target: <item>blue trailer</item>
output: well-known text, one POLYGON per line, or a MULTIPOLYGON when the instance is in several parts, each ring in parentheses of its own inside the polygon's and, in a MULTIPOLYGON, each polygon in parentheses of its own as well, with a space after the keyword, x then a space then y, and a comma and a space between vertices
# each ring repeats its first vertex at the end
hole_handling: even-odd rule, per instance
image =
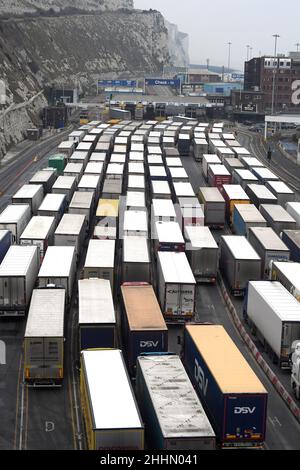
POLYGON ((287 247, 289 248, 290 252, 290 260, 294 262, 300 262, 300 230, 284 230, 281 235, 282 240, 287 247))
POLYGON ((211 423, 217 436, 218 442, 221 447, 262 447, 265 439, 268 393, 235 345, 223 327, 218 325, 188 325, 185 330, 185 338, 184 361, 188 372, 198 394, 206 410, 211 423))
POLYGON ((12 233, 8 230, 0 230, 0 263, 2 262, 12 243, 12 233))

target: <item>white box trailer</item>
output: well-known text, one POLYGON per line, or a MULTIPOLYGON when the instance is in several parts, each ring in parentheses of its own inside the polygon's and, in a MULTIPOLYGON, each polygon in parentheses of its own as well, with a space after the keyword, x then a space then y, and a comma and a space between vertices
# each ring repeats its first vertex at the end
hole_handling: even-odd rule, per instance
POLYGON ((64 141, 60 143, 57 148, 58 148, 58 153, 64 155, 66 159, 69 159, 75 150, 76 148, 77 143, 74 141, 64 141))
POLYGON ((158 295, 163 314, 168 320, 173 321, 192 319, 195 313, 195 296, 196 282, 185 253, 169 252, 158 252, 157 264, 158 274, 158 295))
POLYGON ((173 182, 173 183, 177 182, 181 182, 185 183, 189 182, 189 177, 185 169, 182 167, 176 168, 178 167, 170 167, 169 170, 170 175, 173 182))
POLYGON ((295 220, 282 206, 273 204, 262 204, 259 209, 261 213, 268 223, 278 235, 284 230, 295 230, 297 225, 295 220))
POLYGON ((221 164, 221 161, 219 157, 215 154, 205 154, 203 155, 202 164, 202 171, 204 176, 207 181, 208 177, 208 169, 209 165, 216 164, 221 164))
POLYGON ((151 262, 148 243, 148 239, 143 237, 137 236, 125 236, 123 240, 123 248, 122 271, 122 282, 144 282, 151 283, 151 262))
POLYGON ((143 210, 136 211, 132 210, 128 210, 130 211, 125 211, 124 215, 123 232, 123 236, 140 236, 148 238, 148 215, 147 211, 143 210))
POLYGON ((195 197, 195 193, 192 186, 188 181, 187 183, 181 182, 174 182, 173 184, 174 188, 175 196, 177 200, 180 198, 182 198, 187 197, 185 198, 195 197))
POLYGON ((219 255, 219 248, 209 228, 202 226, 186 226, 185 229, 186 249, 186 253, 195 278, 199 282, 215 282, 217 278, 219 255))
POLYGON ((153 199, 152 202, 152 217, 151 219, 153 224, 158 221, 172 222, 176 222, 177 220, 176 214, 173 202, 171 200, 167 199, 153 199))
POLYGON ((105 279, 110 281, 112 290, 114 286, 114 276, 115 272, 114 268, 116 243, 115 240, 98 240, 92 239, 89 243, 86 257, 85 262, 83 268, 83 275, 84 279, 94 278, 98 278, 105 279))
POLYGON ((37 246, 17 246, 15 245, 10 247, 0 266, 0 316, 14 317, 25 316, 27 311, 32 293, 36 280, 40 264, 40 258, 37 246))
POLYGON ((245 190, 248 184, 258 184, 259 182, 258 178, 249 170, 245 169, 239 169, 237 168, 233 170, 232 177, 232 183, 238 185, 239 185, 245 190))
POLYGON ((178 198, 178 204, 176 205, 177 219, 181 228, 183 233, 186 226, 204 226, 205 218, 203 210, 197 198, 195 197, 188 198, 187 196, 182 198, 178 198))
POLYGON ((51 285, 64 288, 66 292, 66 297, 68 304, 71 300, 76 271, 76 260, 75 247, 67 246, 62 247, 60 246, 50 246, 47 250, 42 265, 38 274, 38 286, 41 288, 51 285))
POLYGON ((34 216, 30 221, 20 237, 20 245, 33 245, 39 248, 40 259, 42 260, 44 256, 49 245, 53 245, 54 241, 54 235, 56 224, 55 218, 46 216, 34 216))
POLYGON ((40 386, 44 387, 61 386, 64 376, 64 347, 65 341, 64 334, 66 294, 65 289, 50 289, 37 289, 33 291, 32 296, 25 333, 24 344, 25 356, 24 360, 25 382, 29 385, 37 387, 40 386))
POLYGON ((278 203, 284 207, 285 207, 286 203, 289 202, 294 202, 295 200, 295 194, 284 182, 280 181, 268 181, 265 183, 267 188, 277 197, 278 203))
POLYGON ((81 371, 80 384, 81 400, 87 434, 88 450, 108 451, 117 449, 123 451, 144 449, 144 429, 126 367, 122 352, 118 350, 91 350, 81 352, 81 371))
POLYGON ((116 240, 117 238, 117 227, 113 226, 105 226, 97 225, 94 230, 93 237, 93 239, 104 240, 116 240))
POLYGON ((67 164, 64 171, 63 176, 75 177, 76 179, 76 183, 77 185, 79 181, 83 174, 83 172, 84 168, 83 163, 75 163, 71 162, 67 164))
POLYGON ((145 170, 144 163, 138 162, 129 162, 128 167, 128 174, 136 174, 143 175, 145 174, 145 170))
POLYGON ((202 157, 203 155, 208 153, 208 143, 206 139, 202 138, 197 138, 197 136, 194 140, 193 145, 194 153, 194 157, 197 162, 202 160, 202 157))
POLYGON ((106 153, 97 152, 93 152, 90 157, 89 162, 102 162, 104 164, 106 163, 107 157, 106 153))
POLYGON ((50 192, 51 192, 52 187, 57 177, 57 175, 56 170, 48 168, 44 169, 36 172, 32 177, 29 182, 29 184, 39 185, 43 185, 44 195, 45 195, 50 192))
POLYGON ((161 181, 151 180, 151 185, 152 199, 170 199, 171 197, 171 190, 168 181, 161 181))
POLYGON ((140 191, 144 193, 146 188, 145 183, 145 179, 144 175, 140 175, 130 174, 128 177, 128 183, 127 187, 128 191, 140 191))
POLYGON ((84 169, 84 174, 96 175, 100 175, 100 177, 103 173, 103 163, 101 162, 91 162, 89 161, 86 166, 85 171, 84 169))
POLYGON ((83 164, 84 169, 89 159, 89 154, 88 152, 80 151, 76 151, 74 152, 73 152, 69 160, 70 163, 79 163, 83 164))
POLYGON ((254 227, 267 227, 267 222, 259 211, 254 204, 234 204, 233 221, 233 230, 235 234, 248 236, 249 228, 254 227))
POLYGON ((283 286, 295 297, 298 302, 300 302, 300 263, 297 263, 285 261, 273 261, 270 270, 270 278, 275 281, 280 281, 283 286))
POLYGON ((55 217, 56 224, 57 226, 62 217, 64 213, 67 206, 67 200, 65 194, 51 194, 46 195, 43 201, 38 210, 37 216, 46 216, 55 217))
POLYGON ((137 366, 136 393, 143 419, 149 432, 149 444, 151 448, 176 451, 185 450, 214 450, 216 446, 216 438, 212 427, 190 380, 179 357, 175 355, 161 354, 163 355, 150 355, 138 357, 137 366))
POLYGON ((72 142, 80 143, 83 139, 85 137, 86 133, 86 132, 82 130, 80 131, 74 131, 70 134, 69 135, 68 140, 72 142))
POLYGON ((27 204, 30 206, 32 215, 36 215, 38 208, 42 202, 44 197, 44 190, 42 185, 27 184, 22 186, 12 198, 12 204, 27 204))
POLYGON ((77 259, 79 259, 87 232, 87 223, 85 215, 79 214, 65 214, 62 218, 55 232, 54 237, 54 242, 55 246, 74 246, 77 259))
POLYGON ((95 197, 96 201, 99 196, 101 180, 101 176, 97 175, 84 174, 80 180, 78 184, 78 188, 77 189, 78 191, 89 192, 93 192, 95 193, 95 197))
POLYGON ((290 369, 290 357, 293 342, 300 339, 300 305, 297 301, 285 288, 280 282, 263 281, 259 282, 249 282, 246 301, 244 308, 244 318, 253 325, 257 331, 257 334, 264 346, 273 352, 273 360, 277 359, 281 368, 286 369, 290 369))
POLYGON ((76 176, 59 176, 54 184, 52 188, 52 193, 55 194, 65 194, 67 202, 68 204, 71 200, 76 189, 77 185, 77 180, 76 176))
POLYGON ((154 231, 153 235, 155 252, 162 251, 185 252, 185 241, 183 237, 182 232, 180 225, 176 222, 164 221, 156 221, 154 227, 154 231))
POLYGON ((244 157, 239 160, 239 159, 237 160, 244 164, 247 169, 251 170, 251 168, 256 167, 256 168, 260 167, 264 167, 264 164, 254 157, 244 157))
POLYGON ((114 348, 117 342, 117 328, 116 317, 111 286, 109 280, 96 279, 86 279, 78 281, 78 295, 79 317, 78 323, 79 333, 79 350, 91 349, 114 348))
POLYGON ((269 277, 271 266, 271 261, 289 261, 290 257, 290 251, 280 238, 274 231, 271 227, 250 227, 248 234, 248 240, 251 244, 262 260, 262 279, 268 279, 269 277))
POLYGON ((183 168, 183 165, 181 159, 177 157, 169 157, 167 158, 166 159, 166 165, 169 169, 174 168, 183 168))
POLYGON ((25 228, 29 222, 31 218, 31 209, 28 204, 14 205, 8 205, 3 211, 0 215, 0 230, 9 230, 12 234, 12 243, 19 243, 20 237, 25 228))
POLYGON ((151 154, 147 156, 147 159, 148 165, 154 166, 156 165, 160 166, 164 164, 164 163, 162 155, 153 155, 151 154))
POLYGON ((154 166, 149 166, 149 171, 150 179, 156 179, 161 181, 165 180, 169 179, 168 178, 165 167, 163 166, 156 165, 154 166))
POLYGON ((126 210, 141 210, 146 209, 146 200, 145 193, 137 191, 128 191, 126 195, 126 210))
POLYGON ((231 293, 235 296, 244 296, 249 280, 261 280, 261 259, 247 239, 243 236, 231 235, 227 236, 222 236, 220 244, 220 268, 227 281, 231 293))
POLYGON ((86 216, 87 224, 90 225, 92 218, 95 202, 94 193, 92 192, 85 192, 75 191, 72 199, 69 205, 69 209, 68 210, 69 214, 80 214, 86 216))
POLYGON ((300 229, 300 202, 288 202, 286 205, 286 209, 289 214, 293 217, 296 222, 296 229, 300 229))

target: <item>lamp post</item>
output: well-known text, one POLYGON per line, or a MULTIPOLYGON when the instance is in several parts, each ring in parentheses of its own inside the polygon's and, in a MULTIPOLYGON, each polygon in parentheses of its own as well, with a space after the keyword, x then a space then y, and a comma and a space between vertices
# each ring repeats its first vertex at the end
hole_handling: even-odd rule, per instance
POLYGON ((273 116, 274 112, 275 93, 275 85, 276 79, 277 65, 276 61, 277 55, 277 41, 280 36, 281 35, 275 34, 273 36, 275 40, 274 59, 273 79, 272 96, 272 109, 271 113, 273 116))
POLYGON ((230 42, 228 42, 228 47, 229 45, 228 50, 228 75, 230 71, 230 67, 231 53, 231 47, 232 43, 230 42))
POLYGON ((297 48, 297 52, 299 52, 299 49, 300 43, 297 42, 295 45, 297 48))
POLYGON ((247 63, 249 60, 249 53, 250 45, 248 45, 246 46, 247 50, 247 63))

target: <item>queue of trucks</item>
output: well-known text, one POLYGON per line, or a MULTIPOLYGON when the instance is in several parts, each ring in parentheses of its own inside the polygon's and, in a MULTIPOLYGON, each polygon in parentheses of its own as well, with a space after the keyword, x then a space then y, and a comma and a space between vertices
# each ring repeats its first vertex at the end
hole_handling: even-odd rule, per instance
POLYGON ((223 132, 223 123, 210 124, 179 117, 165 121, 103 123, 95 121, 83 126, 58 147, 58 154, 50 157, 48 168, 40 171, 12 199, 12 203, 0 215, 0 316, 26 317, 25 346, 25 382, 31 386, 62 386, 64 377, 64 354, 67 314, 78 308, 77 335, 81 364, 80 381, 81 405, 89 449, 143 449, 145 445, 159 449, 213 449, 217 447, 261 447, 265 441, 268 393, 222 326, 201 324, 201 313, 196 309, 197 283, 216 283, 219 275, 223 276, 232 295, 245 296, 244 319, 282 368, 293 368, 291 384, 295 394, 299 397, 298 339, 300 343, 299 255, 298 206, 293 205, 295 194, 268 173, 261 171, 262 167, 236 140, 234 136, 223 132), (210 187, 193 188, 182 163, 194 146, 194 157, 210 187), (175 324, 184 327, 184 342, 182 358, 169 351, 169 329, 175 324), (230 227, 233 235, 222 235, 218 244, 212 230, 230 227), (173 142, 162 142, 166 132, 173 142), (275 293, 281 301, 280 310, 274 299, 275 293))

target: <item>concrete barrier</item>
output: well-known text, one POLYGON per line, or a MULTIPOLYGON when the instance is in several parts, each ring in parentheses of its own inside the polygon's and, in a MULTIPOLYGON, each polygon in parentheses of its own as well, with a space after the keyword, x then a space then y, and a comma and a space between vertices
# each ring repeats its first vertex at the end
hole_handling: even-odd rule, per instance
POLYGON ((223 297, 231 315, 236 326, 240 334, 247 345, 254 358, 266 375, 271 382, 274 387, 291 411, 298 421, 300 422, 300 408, 282 384, 276 375, 264 359, 260 352, 256 347, 248 333, 246 331, 240 319, 228 293, 225 285, 223 280, 219 275, 218 280, 222 293, 223 297))

